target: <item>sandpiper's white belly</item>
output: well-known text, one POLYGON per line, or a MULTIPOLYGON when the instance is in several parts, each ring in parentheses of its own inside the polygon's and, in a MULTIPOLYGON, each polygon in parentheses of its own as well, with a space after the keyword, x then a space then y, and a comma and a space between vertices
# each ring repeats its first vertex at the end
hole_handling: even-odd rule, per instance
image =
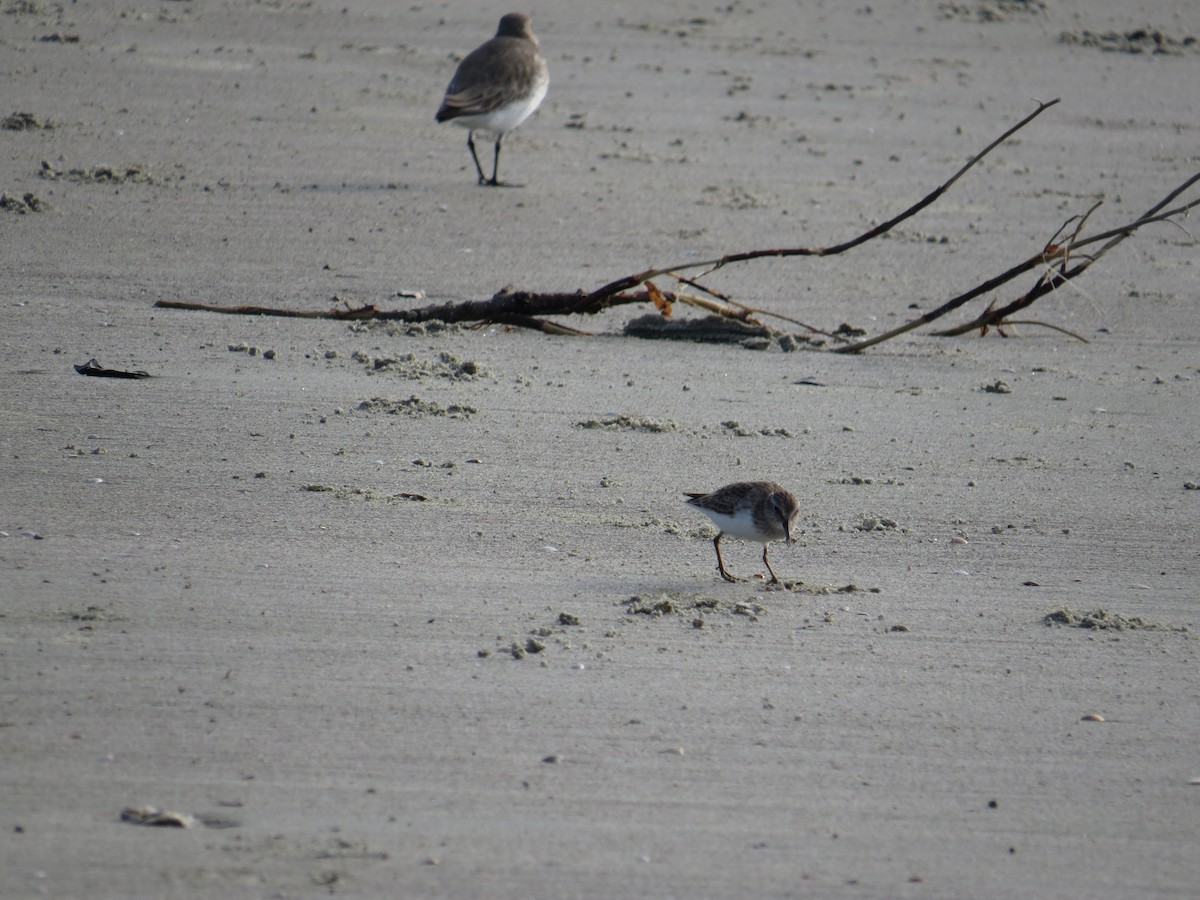
POLYGON ((748 509, 742 510, 733 515, 728 515, 701 508, 717 527, 728 536, 738 539, 763 543, 782 539, 786 536, 780 527, 770 534, 764 534, 759 531, 754 523, 752 511, 748 509))

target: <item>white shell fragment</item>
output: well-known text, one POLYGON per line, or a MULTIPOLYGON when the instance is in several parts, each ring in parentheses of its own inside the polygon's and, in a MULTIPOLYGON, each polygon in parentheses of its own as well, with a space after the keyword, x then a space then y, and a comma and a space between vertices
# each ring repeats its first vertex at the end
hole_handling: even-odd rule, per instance
POLYGON ((157 827, 165 827, 188 828, 193 827, 197 824, 197 820, 194 816, 184 813, 164 810, 151 806, 125 808, 121 814, 121 821, 137 825, 157 827))

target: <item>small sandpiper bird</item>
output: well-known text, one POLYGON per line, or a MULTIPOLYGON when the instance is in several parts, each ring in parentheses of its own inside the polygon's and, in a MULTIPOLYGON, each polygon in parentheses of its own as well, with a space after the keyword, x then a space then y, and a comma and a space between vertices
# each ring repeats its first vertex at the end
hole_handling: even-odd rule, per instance
POLYGON ((542 102, 547 92, 549 81, 547 66, 531 28, 530 17, 521 13, 510 13, 502 16, 495 36, 467 55, 458 66, 436 115, 437 122, 452 121, 468 130, 468 147, 476 168, 480 185, 498 186, 498 162, 503 137, 532 114, 542 102), (476 130, 495 134, 493 172, 490 179, 486 178, 477 156, 474 140, 476 130))
POLYGON ((770 541, 781 540, 792 543, 792 525, 799 512, 798 500, 789 490, 774 482, 754 481, 729 484, 710 493, 686 493, 688 504, 702 510, 720 530, 714 541, 720 576, 730 582, 738 581, 724 567, 720 549, 720 539, 726 535, 744 540, 763 543, 763 561, 771 575, 770 583, 780 583, 769 562, 768 545, 770 541))

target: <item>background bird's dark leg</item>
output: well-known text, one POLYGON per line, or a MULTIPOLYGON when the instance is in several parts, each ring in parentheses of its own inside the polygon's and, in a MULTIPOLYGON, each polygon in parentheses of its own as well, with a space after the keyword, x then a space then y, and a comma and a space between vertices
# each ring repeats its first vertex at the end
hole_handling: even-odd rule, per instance
POLYGON ((764 544, 763 561, 771 575, 771 583, 778 584, 779 580, 770 565, 768 555, 768 544, 764 544))
POLYGON ((481 166, 477 157, 476 150, 473 138, 474 134, 474 130, 468 130, 468 145, 478 176, 479 183, 483 184, 487 183, 481 166))
MULTIPOLYGON (((499 185, 498 176, 498 163, 503 135, 499 134, 496 139, 494 147, 494 151, 493 174, 489 184, 493 186, 499 185)), ((482 180, 482 172, 481 174, 481 182, 482 180)))
POLYGON ((735 582, 738 580, 729 574, 724 567, 719 544, 724 532, 720 532, 714 540, 714 546, 716 550, 719 571, 723 579, 729 582, 735 582))

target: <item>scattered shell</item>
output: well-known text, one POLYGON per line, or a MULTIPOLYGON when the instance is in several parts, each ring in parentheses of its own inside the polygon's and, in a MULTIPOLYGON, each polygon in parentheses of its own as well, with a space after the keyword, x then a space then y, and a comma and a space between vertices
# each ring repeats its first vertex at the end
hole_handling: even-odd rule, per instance
POLYGON ((197 819, 189 814, 163 810, 152 806, 125 808, 121 813, 121 821, 137 825, 160 827, 167 827, 188 828, 197 825, 197 819))
POLYGON ((950 539, 950 544, 963 545, 969 544, 967 538, 960 535, 956 535, 950 539))
POLYGON ((1090 713, 1082 716, 1081 721, 1090 722, 1102 722, 1107 721, 1100 714, 1094 713, 1090 713))

